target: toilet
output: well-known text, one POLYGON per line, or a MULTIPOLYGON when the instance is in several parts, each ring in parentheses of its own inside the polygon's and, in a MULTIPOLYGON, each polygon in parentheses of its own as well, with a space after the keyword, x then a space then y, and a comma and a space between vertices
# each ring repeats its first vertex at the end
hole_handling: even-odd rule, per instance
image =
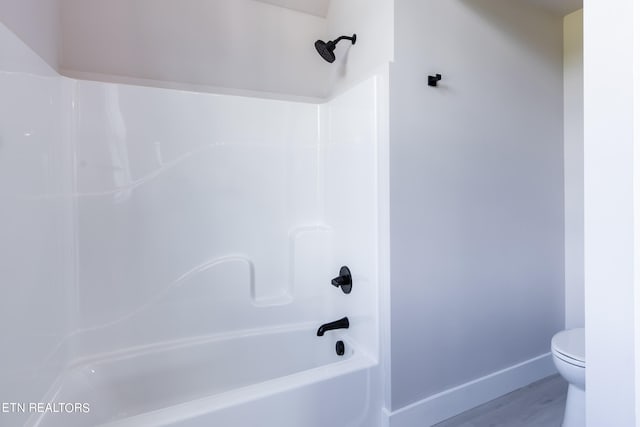
POLYGON ((585 427, 586 423, 585 406, 585 340, 584 327, 559 332, 553 336, 551 343, 551 351, 554 363, 561 376, 569 383, 564 418, 562 427, 585 427))

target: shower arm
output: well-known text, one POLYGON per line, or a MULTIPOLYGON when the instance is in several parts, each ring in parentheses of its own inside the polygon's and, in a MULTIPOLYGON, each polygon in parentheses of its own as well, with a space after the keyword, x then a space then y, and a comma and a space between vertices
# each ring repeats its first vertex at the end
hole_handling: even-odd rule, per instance
POLYGON ((333 45, 336 45, 339 41, 344 40, 349 40, 353 43, 351 44, 355 44, 356 40, 356 36, 354 33, 354 35, 350 37, 348 36, 341 36, 334 40, 329 42, 330 43, 333 45))

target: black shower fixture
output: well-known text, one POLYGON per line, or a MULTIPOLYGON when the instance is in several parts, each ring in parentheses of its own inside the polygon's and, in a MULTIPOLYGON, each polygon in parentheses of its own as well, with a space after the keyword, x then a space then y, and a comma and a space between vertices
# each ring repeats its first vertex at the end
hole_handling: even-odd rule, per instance
POLYGON ((346 266, 342 266, 339 271, 339 276, 331 280, 331 284, 336 287, 340 287, 345 294, 349 294, 352 289, 352 276, 348 267, 346 266))
POLYGON ((317 336, 323 336, 326 332, 330 330, 341 329, 349 329, 350 325, 348 317, 346 316, 338 320, 325 324, 321 325, 317 331, 317 336))
POLYGON ((315 47, 317 51, 327 62, 332 63, 334 62, 336 58, 333 52, 337 43, 342 40, 351 40, 353 46, 356 42, 356 33, 352 37, 342 36, 332 41, 326 42, 318 39, 315 43, 315 47))
POLYGON ((442 75, 440 74, 436 74, 435 76, 431 75, 428 76, 428 85, 432 87, 436 87, 438 86, 438 82, 442 79, 442 75))

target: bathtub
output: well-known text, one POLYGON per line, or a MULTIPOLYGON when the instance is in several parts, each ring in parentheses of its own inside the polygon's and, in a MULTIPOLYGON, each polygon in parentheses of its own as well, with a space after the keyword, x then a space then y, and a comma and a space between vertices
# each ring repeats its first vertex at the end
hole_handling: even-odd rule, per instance
POLYGON ((55 403, 89 403, 89 412, 37 414, 27 424, 40 427, 133 426, 199 426, 232 427, 270 426, 287 427, 364 426, 363 421, 369 416, 371 371, 376 362, 352 345, 344 331, 333 331, 317 338, 315 326, 301 326, 241 332, 135 349, 78 362, 69 368, 59 381, 48 401, 55 403), (339 338, 345 342, 345 355, 336 355, 335 344, 339 338))

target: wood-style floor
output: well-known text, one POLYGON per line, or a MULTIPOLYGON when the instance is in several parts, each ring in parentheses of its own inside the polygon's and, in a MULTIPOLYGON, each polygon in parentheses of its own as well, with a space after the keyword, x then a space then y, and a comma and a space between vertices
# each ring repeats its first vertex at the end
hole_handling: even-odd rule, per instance
POLYGON ((433 427, 561 427, 567 390, 567 383, 558 375, 554 375, 468 411, 438 424, 433 427))

